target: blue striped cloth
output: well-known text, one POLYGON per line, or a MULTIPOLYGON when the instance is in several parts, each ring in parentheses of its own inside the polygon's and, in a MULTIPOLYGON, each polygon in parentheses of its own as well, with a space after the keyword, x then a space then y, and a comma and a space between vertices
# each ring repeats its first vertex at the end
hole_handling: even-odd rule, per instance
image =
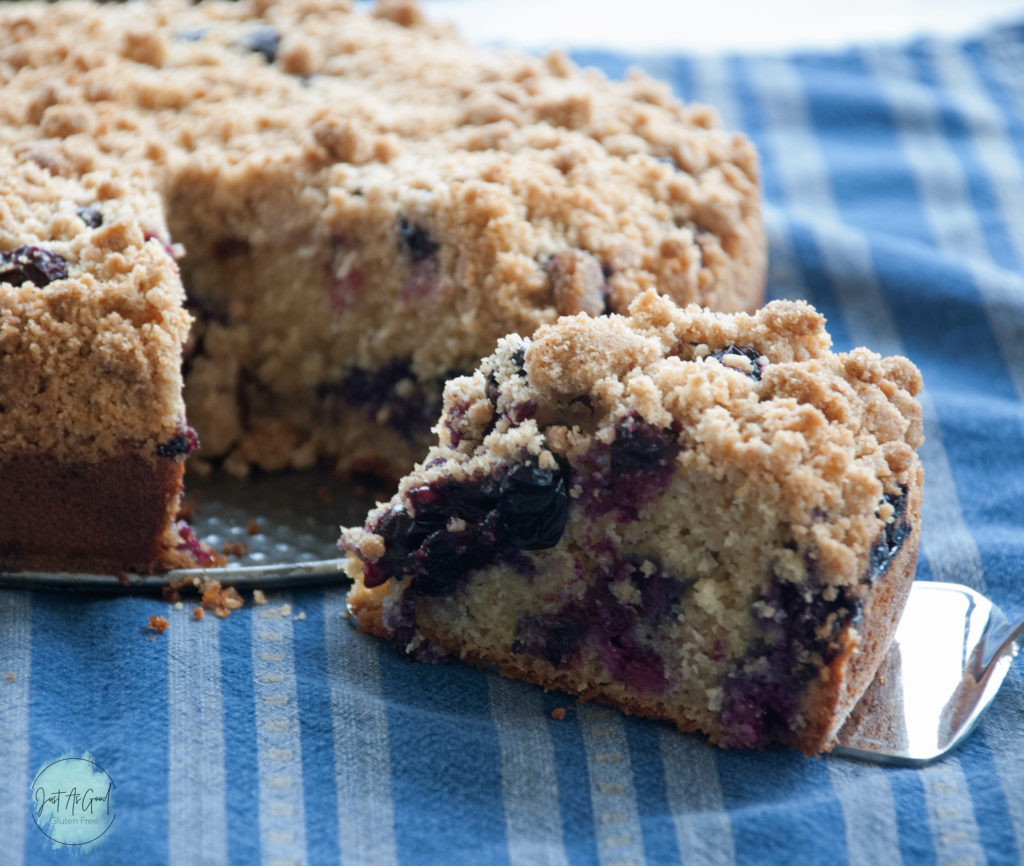
MULTIPOLYGON (((837 759, 812 760, 788 751, 718 751, 664 726, 588 705, 551 718, 567 699, 475 670, 404 663, 382 644, 356 634, 344 618, 344 590, 301 592, 202 623, 153 599, 0 591, 0 864, 44 864, 67 856, 34 826, 28 792, 39 769, 60 756, 90 754, 113 779, 116 819, 101 840, 80 855, 84 863, 261 864, 771 864, 1020 863, 1024 858, 1024 667, 1019 660, 977 733, 955 755, 926 769, 889 769, 837 759), (154 639, 142 630, 150 614, 167 615, 171 628, 154 639)), ((838 349, 859 345, 910 356, 923 370, 926 480, 920 577, 964 583, 989 595, 1013 617, 1024 616, 1024 106, 1024 26, 1008 26, 962 42, 924 40, 901 46, 772 57, 695 58, 588 53, 576 57, 617 77, 634 63, 671 82, 681 96, 717 105, 728 125, 747 131, 762 153, 773 297, 806 298, 826 314, 838 349)))

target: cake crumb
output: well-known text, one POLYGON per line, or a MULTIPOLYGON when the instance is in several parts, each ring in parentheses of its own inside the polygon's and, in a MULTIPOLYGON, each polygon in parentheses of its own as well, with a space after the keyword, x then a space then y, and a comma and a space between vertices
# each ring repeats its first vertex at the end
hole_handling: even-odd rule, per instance
POLYGON ((204 608, 201 606, 197 606, 193 609, 192 614, 193 618, 198 621, 202 620, 205 614, 204 608))
POLYGON ((248 545, 243 542, 237 541, 232 542, 225 542, 222 547, 222 553, 227 556, 243 557, 248 551, 248 545))
POLYGON ((232 611, 244 606, 244 601, 240 595, 234 587, 224 587, 216 580, 203 581, 200 586, 202 607, 211 609, 216 616, 221 619, 226 618, 232 611))
POLYGON ((566 717, 566 709, 562 707, 558 707, 551 711, 551 718, 558 721, 563 721, 566 717))
POLYGON ((281 605, 279 609, 280 615, 284 617, 291 617, 292 609, 290 604, 285 603, 281 605))
POLYGON ((248 535, 252 536, 262 534, 262 529, 259 522, 255 519, 250 519, 247 524, 246 530, 248 535))
POLYGON ((7 675, 6 680, 8 682, 12 682, 16 679, 16 674, 12 672, 7 675))
POLYGON ((168 629, 169 624, 167 619, 161 616, 155 615, 150 615, 148 619, 148 628, 154 630, 157 634, 161 634, 168 629))
POLYGON ((174 607, 176 610, 183 610, 184 606, 182 601, 181 600, 175 602, 174 607))
POLYGON ((267 599, 263 590, 259 589, 253 589, 253 604, 259 606, 267 605, 267 599))
POLYGON ((295 617, 295 621, 296 620, 302 621, 306 619, 306 614, 304 611, 300 611, 295 617))

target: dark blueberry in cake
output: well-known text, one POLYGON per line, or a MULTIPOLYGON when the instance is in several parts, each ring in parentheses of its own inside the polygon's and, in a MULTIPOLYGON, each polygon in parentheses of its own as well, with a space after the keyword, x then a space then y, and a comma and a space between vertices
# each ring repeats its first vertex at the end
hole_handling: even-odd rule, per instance
POLYGON ((407 648, 414 638, 416 631, 416 596, 412 593, 403 593, 395 604, 385 609, 384 614, 384 620, 391 637, 391 644, 400 654, 415 657, 408 653, 407 648))
POLYGON ((367 587, 377 586, 391 578, 412 577, 412 590, 423 595, 445 595, 454 591, 470 573, 502 559, 526 575, 531 565, 519 552, 546 548, 556 545, 567 523, 569 502, 563 470, 540 469, 533 460, 513 466, 500 480, 490 477, 459 482, 445 481, 412 489, 407 493, 408 509, 397 506, 385 513, 371 530, 384 539, 386 552, 379 560, 364 567, 364 582, 367 587))
POLYGON ((403 216, 399 221, 399 239, 401 247, 414 262, 421 262, 434 255, 441 246, 432 239, 428 231, 422 226, 411 222, 403 216))
POLYGON ((751 347, 738 347, 733 344, 723 349, 712 353, 708 356, 721 361, 728 356, 739 356, 747 359, 750 363, 745 373, 756 381, 760 381, 765 362, 759 352, 751 347))
POLYGON ((268 63, 274 63, 281 38, 276 29, 268 25, 255 28, 241 41, 241 47, 252 52, 262 54, 268 63))
POLYGON ((675 434, 670 430, 653 426, 636 415, 629 415, 618 426, 615 440, 611 447, 611 466, 613 474, 622 474, 634 472, 653 472, 673 461, 678 450, 675 434))
POLYGON ((610 636, 599 644, 599 655, 614 677, 640 691, 658 694, 664 693, 668 684, 664 671, 664 660, 653 648, 644 645, 636 637, 635 633, 627 630, 621 636, 610 636))
POLYGON ((719 719, 723 734, 722 746, 760 746, 786 735, 796 721, 805 684, 816 675, 820 664, 830 664, 839 648, 835 638, 845 626, 861 615, 862 603, 843 586, 831 600, 825 598, 819 587, 808 587, 776 579, 769 587, 762 600, 774 614, 771 618, 757 617, 760 635, 723 683, 723 701, 719 719), (822 631, 821 623, 830 623, 828 633, 822 631))
POLYGON ((401 567, 410 550, 408 538, 413 525, 413 520, 410 514, 402 508, 396 507, 387 512, 374 528, 375 532, 383 538, 386 546, 386 554, 375 563, 367 563, 364 568, 364 582, 367 587, 379 586, 391 578, 401 576, 401 567))
POLYGON ((503 479, 501 493, 501 524, 508 543, 522 550, 539 550, 549 548, 558 543, 567 522, 569 499, 565 481, 565 473, 559 469, 543 469, 532 463, 523 463, 513 468, 503 479))
POLYGON ((586 644, 594 649, 614 678, 642 691, 662 694, 668 686, 662 657, 639 635, 681 611, 684 597, 692 583, 664 572, 660 564, 633 557, 622 558, 609 543, 609 563, 601 567, 583 598, 569 603, 555 613, 538 616, 524 615, 518 619, 512 651, 540 657, 557 668, 570 666, 576 662, 580 648, 586 644), (627 582, 639 590, 640 604, 625 602, 613 587, 627 582))
POLYGON ((101 213, 94 208, 86 206, 76 208, 76 213, 85 225, 91 228, 97 228, 101 226, 103 222, 103 217, 101 213))
POLYGON ((515 364, 517 374, 521 377, 526 378, 525 361, 525 346, 519 346, 515 351, 512 356, 513 363, 515 364))
MULTIPOLYGON (((488 376, 487 395, 492 404, 496 407, 501 391, 496 371, 492 371, 488 376)), ((512 356, 512 360, 515 366, 515 370, 517 375, 522 378, 526 378, 525 361, 525 347, 521 346, 515 350, 512 356)))
POLYGON ((869 580, 873 580, 885 573, 890 563, 910 533, 911 528, 906 518, 906 490, 905 487, 897 498, 885 493, 882 503, 890 505, 893 509, 892 517, 886 525, 871 550, 869 580))
POLYGON ((0 254, 0 280, 17 286, 31 281, 36 287, 41 288, 56 280, 66 279, 68 275, 65 260, 60 256, 42 247, 31 245, 23 245, 0 254))
POLYGON ((491 404, 497 409, 497 406, 501 391, 497 376, 495 372, 491 372, 488 377, 487 390, 487 396, 491 404))
POLYGON ((493 536, 481 538, 479 533, 469 530, 461 532, 448 532, 438 531, 428 536, 415 555, 422 565, 416 576, 415 590, 418 595, 439 596, 451 594, 470 572, 488 565, 494 560, 493 536))
MULTIPOLYGON (((535 416, 537 409, 536 401, 528 400, 505 406, 503 412, 495 414, 485 435, 493 429, 499 418, 505 415, 515 424, 519 424, 527 419, 535 416)), ((487 388, 487 396, 492 405, 497 408, 502 389, 499 381, 497 372, 493 371, 488 375, 487 388)), ((525 346, 520 346, 514 352, 511 359, 515 368, 515 374, 521 378, 526 378, 525 361, 525 346)))
POLYGON ((424 383, 416 378, 409 360, 395 360, 376 370, 353 368, 340 382, 323 382, 317 388, 317 397, 326 402, 332 397, 339 397, 351 406, 362 408, 370 418, 387 424, 411 442, 427 431, 440 412, 441 383, 424 383))
POLYGON ((471 400, 460 400, 448 410, 448 415, 445 421, 445 426, 448 431, 452 447, 457 448, 464 438, 461 430, 467 413, 473 404, 471 400))
POLYGON ((623 419, 616 428, 616 437, 610 448, 602 443, 595 444, 588 457, 595 468, 588 474, 584 489, 583 503, 589 515, 596 517, 616 509, 622 521, 638 520, 640 508, 659 494, 671 480, 679 447, 675 431, 651 425, 635 413, 623 419))
POLYGON ((199 447, 198 435, 192 427, 185 427, 180 434, 166 442, 157 445, 157 453, 161 456, 171 458, 191 453, 199 447))
POLYGON ((180 31, 175 34, 174 39, 186 42, 194 42, 199 41, 205 38, 207 32, 206 28, 200 27, 191 27, 180 31))
POLYGON ((686 581, 663 572, 660 567, 655 573, 639 581, 636 576, 642 573, 638 564, 634 571, 633 583, 640 589, 643 609, 647 620, 656 624, 663 623, 678 613, 684 596, 693 584, 693 581, 686 581))
POLYGON ((575 661, 589 629, 586 612, 582 605, 574 604, 564 608, 557 613, 543 616, 520 616, 516 626, 516 637, 511 650, 515 654, 525 653, 543 659, 556 668, 565 668, 575 661))

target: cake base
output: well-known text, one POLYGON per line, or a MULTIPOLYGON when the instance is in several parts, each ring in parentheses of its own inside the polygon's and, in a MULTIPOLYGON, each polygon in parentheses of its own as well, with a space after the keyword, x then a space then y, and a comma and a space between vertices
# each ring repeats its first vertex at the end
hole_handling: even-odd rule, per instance
POLYGON ((65 463, 49 455, 25 455, 8 458, 0 463, 0 571, 65 571, 111 573, 144 573, 196 565, 169 528, 173 528, 182 487, 183 463, 176 459, 150 461, 137 454, 127 453, 91 463, 65 463))

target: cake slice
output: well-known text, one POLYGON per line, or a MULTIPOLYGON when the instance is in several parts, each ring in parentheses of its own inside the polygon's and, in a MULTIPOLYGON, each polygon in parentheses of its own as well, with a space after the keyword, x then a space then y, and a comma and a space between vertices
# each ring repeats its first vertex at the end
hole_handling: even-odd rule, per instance
POLYGON ((186 526, 176 522, 185 457, 196 445, 195 433, 187 426, 181 394, 181 356, 191 320, 183 308, 183 291, 159 205, 143 177, 121 169, 112 174, 88 145, 81 142, 50 151, 61 158, 45 167, 31 157, 31 150, 0 152, 0 175, 5 179, 0 199, 0 572, 35 570, 146 572, 201 563, 207 557, 186 526))
POLYGON ((344 530, 340 546, 349 553, 350 607, 361 629, 390 639, 400 652, 429 659, 449 655, 522 679, 699 731, 722 747, 758 747, 778 741, 812 754, 827 749, 887 651, 914 575, 919 533, 923 473, 915 450, 922 440, 918 371, 906 358, 881 358, 865 349, 833 354, 823 317, 803 302, 772 302, 754 315, 713 313, 647 292, 631 303, 628 316, 565 317, 528 337, 506 336, 474 374, 447 383, 436 445, 400 483, 395 497, 371 510, 364 527, 344 530))

